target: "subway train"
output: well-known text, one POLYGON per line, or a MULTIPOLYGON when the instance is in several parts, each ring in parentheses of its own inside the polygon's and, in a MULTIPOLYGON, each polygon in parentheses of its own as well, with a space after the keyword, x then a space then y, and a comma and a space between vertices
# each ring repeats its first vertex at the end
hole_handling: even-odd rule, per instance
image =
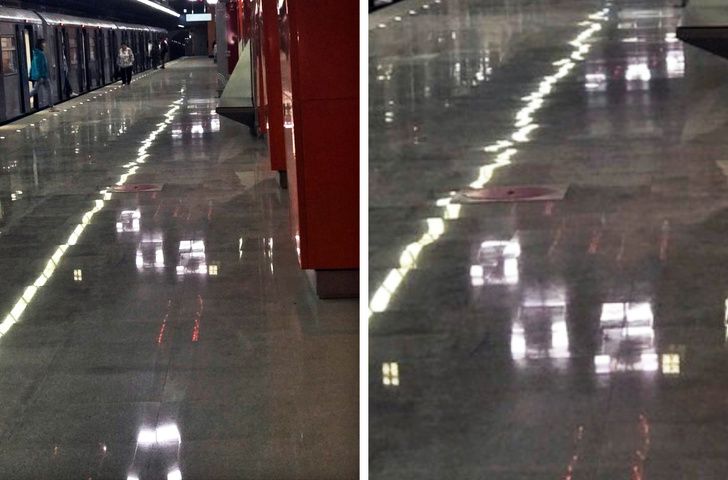
POLYGON ((137 73, 153 67, 149 47, 152 42, 157 42, 167 34, 166 30, 153 27, 77 17, 68 15, 11 8, 0 6, 0 124, 36 111, 35 99, 31 94, 32 84, 29 80, 30 61, 36 40, 43 37, 46 41, 45 51, 49 66, 53 103, 58 103, 68 98, 116 82, 116 54, 122 42, 128 43, 136 58, 133 72, 137 73))

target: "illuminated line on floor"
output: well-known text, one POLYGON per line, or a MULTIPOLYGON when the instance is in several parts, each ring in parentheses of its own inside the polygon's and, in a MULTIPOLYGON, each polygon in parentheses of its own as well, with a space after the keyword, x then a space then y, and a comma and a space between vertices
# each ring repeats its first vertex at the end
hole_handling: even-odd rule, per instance
MULTIPOLYGON (((0 324, 0 338, 6 334, 21 318, 22 314, 31 303, 40 289, 51 279, 69 247, 76 245, 86 228, 97 213, 102 210, 113 195, 107 187, 99 192, 100 197, 95 200, 93 208, 85 212, 82 216, 81 222, 77 224, 65 242, 59 246, 47 261, 45 268, 32 284, 26 287, 22 295, 17 301, 11 310, 0 324)), ((164 114, 165 120, 159 124, 157 129, 151 132, 147 138, 141 142, 142 146, 139 150, 137 159, 123 166, 128 169, 121 176, 116 186, 123 185, 134 172, 138 169, 138 165, 143 164, 149 156, 147 152, 157 137, 171 124, 176 113, 181 107, 184 96, 184 88, 179 92, 182 96, 170 105, 170 109, 164 114)))
MULTIPOLYGON (((514 130, 510 135, 483 148, 484 153, 498 153, 493 160, 479 169, 478 176, 469 186, 473 188, 482 188, 490 182, 496 170, 511 164, 510 158, 518 152, 517 144, 531 142, 530 134, 539 127, 534 121, 533 117, 544 105, 544 101, 551 93, 555 85, 569 74, 578 63, 585 60, 584 55, 591 49, 591 44, 587 43, 594 34, 602 29, 602 24, 608 20, 610 8, 604 8, 590 15, 578 25, 586 27, 573 39, 567 43, 574 48, 568 56, 552 63, 557 69, 553 74, 543 77, 536 90, 521 99, 525 104, 515 115, 514 130)), ((436 205, 443 208, 441 216, 427 219, 427 231, 417 240, 406 246, 400 253, 399 267, 391 269, 372 295, 369 305, 369 319, 373 314, 386 311, 392 298, 410 271, 416 268, 417 258, 425 247, 434 243, 444 234, 446 228, 445 221, 459 218, 460 206, 451 202, 456 192, 451 192, 449 196, 437 200, 436 205)))

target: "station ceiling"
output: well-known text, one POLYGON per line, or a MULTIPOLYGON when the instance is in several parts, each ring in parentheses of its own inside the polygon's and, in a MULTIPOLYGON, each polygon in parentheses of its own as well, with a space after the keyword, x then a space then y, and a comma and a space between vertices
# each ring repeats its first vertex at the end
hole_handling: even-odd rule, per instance
MULTIPOLYGON (((37 10, 43 10, 66 13, 83 16, 141 24, 166 28, 175 28, 178 23, 178 18, 159 11, 136 0, 4 0, 1 5, 37 10)), ((176 7, 178 2, 172 2, 172 6, 165 2, 156 2, 180 12, 176 7)))

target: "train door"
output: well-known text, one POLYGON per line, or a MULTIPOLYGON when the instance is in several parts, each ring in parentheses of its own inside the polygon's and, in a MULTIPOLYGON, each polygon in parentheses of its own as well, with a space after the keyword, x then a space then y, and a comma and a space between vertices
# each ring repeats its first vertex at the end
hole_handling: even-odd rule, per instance
POLYGON ((118 53, 120 45, 121 32, 117 30, 111 32, 110 37, 110 47, 111 51, 110 60, 110 65, 114 73, 114 81, 118 80, 119 76, 119 72, 117 62, 118 53))
POLYGON ((87 52, 85 37, 83 29, 77 27, 75 33, 79 50, 79 70, 80 88, 79 93, 85 92, 89 90, 88 75, 87 52))
POLYGON ((22 83, 22 99, 23 113, 28 113, 36 108, 36 98, 30 95, 30 91, 32 90, 32 83, 30 80, 30 73, 33 51, 33 46, 35 41, 35 37, 33 29, 31 26, 27 26, 22 29, 22 49, 24 81, 22 83))
POLYGON ((55 50, 57 63, 59 66, 57 83, 59 100, 62 101, 68 99, 71 93, 71 89, 67 88, 68 80, 68 65, 67 56, 68 56, 66 44, 63 32, 61 28, 57 28, 55 32, 55 50))
POLYGON ((137 52, 135 52, 135 55, 138 55, 137 60, 135 62, 135 68, 137 73, 143 71, 144 69, 145 55, 145 51, 146 47, 144 44, 142 34, 139 30, 135 34, 137 45, 137 52))
POLYGON ((151 32, 146 31, 144 35, 145 37, 145 54, 146 58, 145 69, 150 69, 152 66, 151 53, 152 45, 151 32))
POLYGON ((96 38, 96 30, 82 29, 82 37, 84 41, 86 66, 86 74, 87 86, 89 90, 98 87, 98 81, 99 75, 96 38))
POLYGON ((21 98, 19 94, 21 85, 21 80, 19 64, 18 45, 18 36, 14 25, 7 23, 0 23, 0 120, 6 120, 18 116, 22 113, 21 106, 21 98))
POLYGON ((49 30, 44 31, 43 37, 46 38, 46 44, 45 55, 47 60, 50 85, 50 93, 52 97, 52 103, 57 103, 60 97, 59 88, 58 88, 61 76, 57 55, 58 48, 57 37, 57 27, 50 27, 49 30))
POLYGON ((103 58, 104 80, 104 85, 113 82, 114 64, 115 60, 114 55, 112 55, 113 50, 110 47, 111 39, 114 33, 109 30, 102 30, 102 46, 103 58))
POLYGON ((96 62, 97 88, 104 85, 103 53, 102 44, 102 30, 97 28, 94 32, 94 38, 96 54, 97 57, 96 62))
POLYGON ((64 28, 62 33, 67 48, 68 78, 73 91, 79 93, 83 91, 82 74, 80 65, 81 61, 79 55, 79 49, 78 40, 75 29, 71 28, 66 29, 64 28))
POLYGON ((141 59, 141 53, 139 48, 138 33, 137 31, 130 32, 131 38, 131 44, 130 46, 135 56, 135 61, 133 67, 133 72, 138 74, 139 68, 139 62, 141 59))

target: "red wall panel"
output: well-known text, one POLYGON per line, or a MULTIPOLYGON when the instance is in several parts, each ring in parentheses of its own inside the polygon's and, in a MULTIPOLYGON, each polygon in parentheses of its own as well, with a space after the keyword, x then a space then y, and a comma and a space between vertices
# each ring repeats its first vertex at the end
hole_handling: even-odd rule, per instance
POLYGON ((281 43, 290 42, 290 62, 284 61, 282 75, 285 104, 287 82, 286 67, 290 64, 290 91, 293 114, 293 150, 287 154, 289 184, 296 183, 291 190, 294 228, 300 235, 302 267, 319 270, 357 269, 359 246, 359 126, 358 3, 353 1, 325 0, 286 0, 284 7, 289 11, 281 19, 281 24, 290 30, 281 43))

